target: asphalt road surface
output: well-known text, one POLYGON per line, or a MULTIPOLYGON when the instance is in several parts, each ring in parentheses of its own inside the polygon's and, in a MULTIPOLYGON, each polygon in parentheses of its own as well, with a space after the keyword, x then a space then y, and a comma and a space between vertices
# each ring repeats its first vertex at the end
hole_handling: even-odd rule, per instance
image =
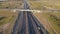
MULTIPOLYGON (((12 34, 48 34, 48 32, 43 26, 36 18, 33 14, 32 12, 28 11, 20 11, 17 19, 13 28, 12 34)), ((28 5, 27 0, 24 0, 24 9, 30 9, 28 5)))
POLYGON ((40 23, 33 14, 32 12, 23 11, 22 13, 20 10, 20 12, 17 19, 13 28, 12 34, 48 34, 47 30, 44 28, 42 24, 40 24, 40 23))

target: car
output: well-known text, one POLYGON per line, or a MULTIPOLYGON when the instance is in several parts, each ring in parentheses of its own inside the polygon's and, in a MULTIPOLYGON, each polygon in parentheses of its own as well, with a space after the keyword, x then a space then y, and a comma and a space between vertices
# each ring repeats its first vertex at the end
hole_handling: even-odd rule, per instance
POLYGON ((39 31, 40 29, 41 31, 41 27, 37 27, 39 31))

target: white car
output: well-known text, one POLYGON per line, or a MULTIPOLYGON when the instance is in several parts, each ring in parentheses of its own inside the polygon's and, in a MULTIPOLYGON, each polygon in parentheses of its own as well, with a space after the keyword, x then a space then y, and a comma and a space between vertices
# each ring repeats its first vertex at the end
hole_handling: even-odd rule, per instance
POLYGON ((38 27, 38 31, 39 30, 42 28, 38 27))

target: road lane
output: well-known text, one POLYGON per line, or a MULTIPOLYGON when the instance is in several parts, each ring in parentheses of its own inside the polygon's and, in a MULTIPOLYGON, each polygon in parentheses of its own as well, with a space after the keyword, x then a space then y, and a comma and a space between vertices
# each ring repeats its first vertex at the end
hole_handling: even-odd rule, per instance
POLYGON ((36 34, 35 30, 34 29, 32 22, 29 16, 28 15, 28 20, 29 30, 29 34, 36 34))
POLYGON ((35 33, 36 34, 40 34, 40 33, 35 23, 34 22, 34 21, 30 14, 28 15, 30 18, 32 23, 30 24, 33 24, 34 29, 35 33))
POLYGON ((22 21, 19 21, 22 19, 23 15, 23 14, 24 13, 20 12, 17 19, 13 28, 13 30, 12 34, 16 34, 19 26, 20 24, 18 23, 22 21))
POLYGON ((37 22, 37 19, 33 15, 31 12, 25 12, 25 11, 21 12, 21 14, 19 14, 20 17, 18 17, 18 20, 17 20, 18 22, 17 21, 13 29, 13 34, 46 34, 46 32, 43 26, 41 24, 39 24, 39 22, 37 22), (39 30, 38 27, 42 28, 39 30), (22 25, 19 25, 22 24, 22 25), (18 24, 17 23, 18 23, 18 24), (17 25, 16 25, 17 24, 17 25))
POLYGON ((17 34, 27 34, 25 32, 26 24, 25 17, 25 13, 23 12, 24 15, 23 16, 22 28, 20 31, 19 29, 17 34))

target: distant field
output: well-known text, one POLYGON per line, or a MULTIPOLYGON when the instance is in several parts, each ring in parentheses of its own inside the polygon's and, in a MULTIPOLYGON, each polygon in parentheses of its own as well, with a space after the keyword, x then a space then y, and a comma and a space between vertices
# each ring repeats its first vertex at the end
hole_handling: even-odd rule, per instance
POLYGON ((16 17, 17 13, 15 13, 10 10, 0 10, 0 25, 2 25, 8 23, 16 17))
POLYGON ((45 1, 47 2, 42 2, 43 5, 49 7, 56 9, 60 9, 60 1, 45 1))
POLYGON ((54 1, 50 0, 52 1, 48 0, 50 1, 46 0, 45 1, 43 0, 39 1, 41 2, 37 1, 29 1, 29 5, 31 9, 38 9, 39 10, 43 8, 44 6, 49 7, 55 9, 59 9, 60 11, 60 1, 54 1))
POLYGON ((22 8, 22 1, 9 1, 7 2, 0 2, 0 8, 22 8))
POLYGON ((60 1, 60 0, 27 0, 30 1, 60 1))
POLYGON ((40 2, 29 1, 30 10, 31 9, 41 9, 41 7, 42 7, 40 2))
POLYGON ((53 12, 48 12, 50 13, 44 13, 44 15, 49 21, 52 25, 52 26, 58 33, 59 34, 60 34, 60 12, 55 12, 57 13, 53 12))

